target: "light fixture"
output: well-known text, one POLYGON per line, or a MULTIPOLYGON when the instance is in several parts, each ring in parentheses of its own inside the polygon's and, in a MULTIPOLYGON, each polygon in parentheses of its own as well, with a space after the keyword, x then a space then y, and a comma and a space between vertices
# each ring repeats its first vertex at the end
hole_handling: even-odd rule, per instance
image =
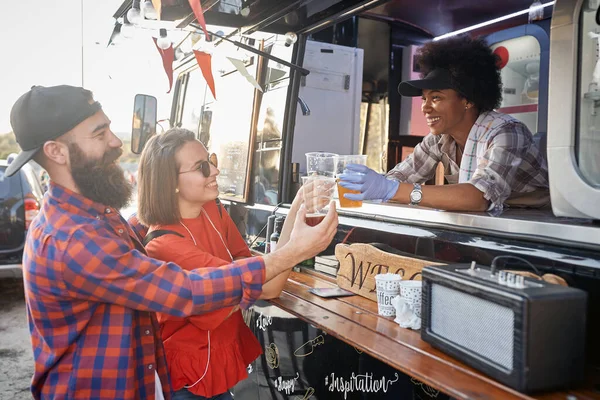
MULTIPOLYGON (((477 29, 487 26, 525 14, 529 14, 532 10, 528 9, 523 10, 510 14, 475 25, 462 29, 439 36, 434 38, 434 41, 447 38, 477 29)), ((556 1, 551 1, 541 5, 541 9, 554 5, 556 1)))
POLYGON ((250 9, 249 7, 245 7, 240 10, 240 14, 244 17, 247 17, 250 13, 250 9))
POLYGON ((143 18, 142 17, 140 9, 140 1, 138 0, 134 0, 132 6, 132 8, 127 11, 127 19, 133 24, 137 24, 141 22, 143 18))
POLYGON ((174 51, 174 59, 178 61, 184 58, 185 56, 185 52, 179 47, 177 47, 174 51))
POLYGON ((167 31, 164 27, 159 30, 159 37, 157 40, 157 46, 162 49, 165 50, 169 48, 172 44, 170 40, 168 39, 167 35, 167 31))
POLYGON ((142 6, 141 10, 144 17, 144 18, 153 20, 157 20, 158 18, 157 13, 153 5, 151 0, 145 0, 142 6))
POLYGON ((285 35, 285 46, 288 47, 296 43, 297 41, 297 35, 293 32, 287 32, 285 35))
POLYGON ((136 32, 135 28, 130 22, 126 14, 123 19, 123 21, 122 25, 120 29, 120 33, 123 37, 128 39, 134 37, 136 32))

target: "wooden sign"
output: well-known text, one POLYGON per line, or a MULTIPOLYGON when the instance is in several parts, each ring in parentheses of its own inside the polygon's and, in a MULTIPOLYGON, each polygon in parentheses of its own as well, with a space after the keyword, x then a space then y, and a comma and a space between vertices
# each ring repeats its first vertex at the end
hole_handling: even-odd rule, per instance
POLYGON ((370 244, 356 243, 351 245, 341 244, 336 245, 335 253, 340 265, 337 275, 337 286, 377 302, 376 292, 375 275, 383 273, 392 273, 401 275, 404 280, 421 279, 421 271, 424 266, 431 265, 442 265, 444 264, 396 254, 379 249, 370 244))

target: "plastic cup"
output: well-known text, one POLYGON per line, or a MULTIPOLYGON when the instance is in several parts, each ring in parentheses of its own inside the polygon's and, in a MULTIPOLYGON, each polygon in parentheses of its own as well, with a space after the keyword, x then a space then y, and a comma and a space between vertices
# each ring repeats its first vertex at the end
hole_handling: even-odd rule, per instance
MULTIPOLYGON (((340 155, 335 159, 336 167, 336 177, 343 174, 345 169, 348 164, 355 164, 366 165, 367 159, 367 155, 340 155)), ((362 206, 363 202, 359 200, 350 200, 345 198, 343 195, 347 193, 360 194, 360 192, 355 190, 350 190, 343 187, 338 182, 337 187, 340 205, 341 207, 348 208, 354 208, 362 206)))
POLYGON ((302 177, 302 182, 303 186, 302 191, 303 199, 307 212, 306 220, 308 224, 313 226, 319 223, 327 212, 328 206, 332 199, 335 188, 335 178, 326 176, 314 175, 315 176, 302 177))
POLYGON ((312 152, 306 153, 307 161, 307 175, 310 176, 319 175, 317 176, 335 177, 335 160, 338 155, 334 153, 320 152, 312 152))
POLYGON ((407 280, 400 282, 400 289, 402 298, 410 305, 414 313, 419 317, 421 317, 422 291, 422 281, 407 280))
POLYGON ((387 273, 385 274, 379 274, 375 276, 377 296, 378 310, 379 315, 388 317, 396 315, 396 309, 392 303, 392 299, 400 294, 400 290, 401 276, 397 274, 387 273))

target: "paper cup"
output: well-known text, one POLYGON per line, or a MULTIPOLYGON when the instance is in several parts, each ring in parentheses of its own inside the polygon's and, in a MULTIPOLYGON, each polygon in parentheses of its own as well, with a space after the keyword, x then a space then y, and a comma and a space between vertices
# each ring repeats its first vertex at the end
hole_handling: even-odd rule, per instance
POLYGON ((399 283, 402 298, 412 307, 414 313, 419 317, 421 317, 422 291, 422 281, 406 280, 399 283))
POLYGON ((379 274, 375 276, 377 296, 378 310, 379 315, 388 317, 396 315, 396 309, 392 303, 392 299, 400 294, 400 290, 401 276, 396 274, 387 273, 385 274, 379 274))

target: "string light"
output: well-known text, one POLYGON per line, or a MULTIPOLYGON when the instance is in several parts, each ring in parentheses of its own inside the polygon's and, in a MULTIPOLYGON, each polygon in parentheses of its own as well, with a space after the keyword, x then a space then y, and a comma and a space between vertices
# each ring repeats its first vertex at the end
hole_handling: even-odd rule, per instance
POLYGON ((157 20, 158 18, 157 13, 153 5, 151 0, 145 0, 142 6, 142 11, 144 18, 153 20, 157 20))
POLYGON ((172 42, 168 39, 167 35, 167 31, 164 27, 159 30, 159 37, 157 40, 157 46, 162 49, 165 50, 171 47, 172 42))
POLYGON ((138 0, 134 0, 133 3, 132 7, 127 13, 127 18, 132 24, 136 24, 140 23, 143 19, 140 10, 140 1, 138 0))

